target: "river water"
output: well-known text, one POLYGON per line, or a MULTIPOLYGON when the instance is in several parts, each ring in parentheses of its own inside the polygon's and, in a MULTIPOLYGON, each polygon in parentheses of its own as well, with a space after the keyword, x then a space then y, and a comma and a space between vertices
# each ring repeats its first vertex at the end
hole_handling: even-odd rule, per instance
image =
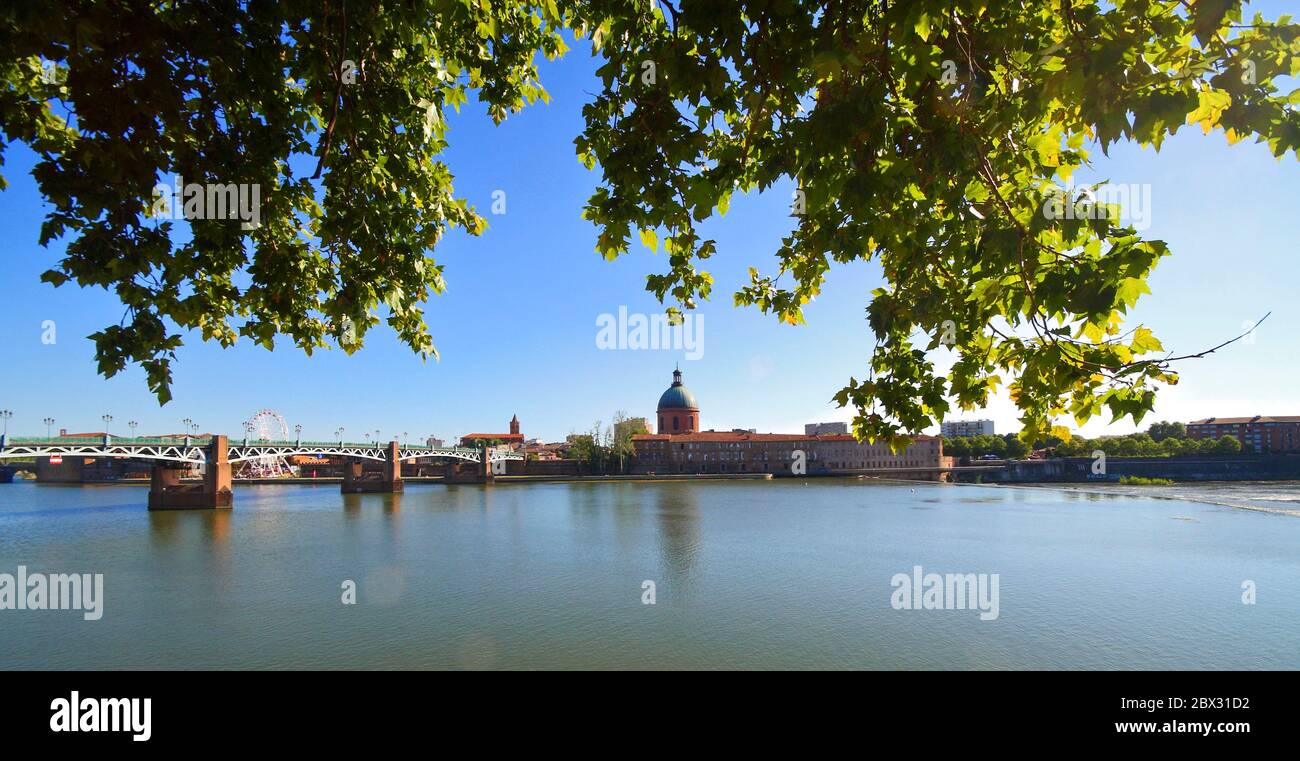
MULTIPOLYGON (((0 484, 0 573, 102 573, 104 581, 103 617, 95 622, 67 610, 0 610, 0 668, 280 668, 385 669, 458 668, 1285 669, 1300 667, 1300 517, 1188 501, 1037 489, 816 479, 764 482, 548 483, 459 486, 408 483, 402 495, 341 495, 335 486, 237 486, 234 510, 149 513, 144 487, 0 484), (996 619, 968 609, 896 609, 895 575, 911 576, 918 565, 924 574, 997 574, 996 619), (355 585, 355 604, 343 604, 348 581, 355 585)), ((1272 486, 1274 501, 1300 491, 1272 486)))

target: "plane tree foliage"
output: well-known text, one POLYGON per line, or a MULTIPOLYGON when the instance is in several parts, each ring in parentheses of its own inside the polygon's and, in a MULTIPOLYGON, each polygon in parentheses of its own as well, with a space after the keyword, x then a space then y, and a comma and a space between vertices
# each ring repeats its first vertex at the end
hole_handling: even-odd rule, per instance
POLYGON ((121 321, 92 335, 100 372, 111 377, 132 362, 142 366, 161 403, 170 399, 171 371, 183 328, 228 347, 242 335, 270 349, 281 336, 308 353, 331 344, 353 352, 382 312, 400 340, 425 357, 436 353, 420 304, 445 288, 443 268, 428 254, 451 228, 479 234, 486 223, 453 188, 451 169, 439 158, 448 142, 447 116, 475 96, 496 122, 546 94, 537 78, 536 60, 564 52, 559 11, 554 4, 412 0, 391 3, 194 1, 190 2, 7 0, 0 12, 0 126, 6 142, 23 142, 39 155, 33 174, 50 209, 39 242, 66 241, 63 257, 42 276, 46 282, 109 289, 126 307, 121 321), (259 185, 260 224, 253 230, 229 218, 159 219, 155 187, 177 177, 186 185, 259 185))
POLYGON ((1300 145, 1299 98, 1282 85, 1300 70, 1300 36, 1289 18, 1246 17, 1240 2, 910 0, 847 2, 665 0, 325 2, 15 2, 0 11, 0 131, 39 154, 34 177, 51 207, 41 242, 67 242, 46 281, 112 289, 127 308, 123 321, 94 335, 100 371, 110 376, 135 362, 165 402, 181 328, 228 345, 242 335, 269 347, 282 335, 306 351, 334 344, 353 351, 382 311, 403 341, 425 356, 435 351, 419 304, 444 288, 442 269, 429 254, 449 228, 481 233, 485 222, 453 191, 451 168, 438 159, 449 139, 445 114, 476 96, 496 121, 546 95, 537 77, 537 57, 561 55, 566 30, 588 42, 601 63, 576 149, 601 182, 582 213, 595 225, 596 251, 610 259, 626 253, 633 240, 666 249, 668 270, 649 275, 646 287, 676 313, 712 295, 707 260, 719 251, 700 229, 744 192, 791 191, 791 227, 767 265, 758 260, 732 299, 797 325, 835 263, 874 260, 885 278, 866 306, 876 345, 862 378, 850 379, 835 401, 856 408, 855 434, 902 444, 952 409, 980 406, 1002 386, 1010 390, 1030 441, 1048 434, 1059 415, 1082 422, 1102 411, 1141 420, 1160 385, 1175 383, 1174 357, 1147 326, 1124 324, 1168 246, 1143 237, 1120 213, 1070 186, 1073 174, 1118 141, 1154 147, 1184 127, 1261 144, 1281 159, 1300 145), (249 231, 230 220, 188 220, 188 238, 149 214, 153 187, 173 174, 194 182, 261 183, 261 225, 249 231))
POLYGON ((754 267, 733 300, 797 325, 834 264, 869 259, 879 264, 885 283, 871 294, 866 313, 877 340, 864 377, 851 379, 834 400, 856 408, 855 433, 898 443, 940 420, 954 406, 973 409, 1005 386, 1018 408, 1027 440, 1069 432, 1051 422, 1060 415, 1082 422, 1101 412, 1138 421, 1152 407, 1157 386, 1175 383, 1174 356, 1147 326, 1124 324, 1157 262, 1170 253, 1165 242, 1143 238, 1115 207, 1069 187, 1075 172, 1118 141, 1154 147, 1184 128, 1262 143, 1280 159, 1300 145, 1297 92, 1283 92, 1277 80, 1300 72, 1300 30, 1288 19, 1245 18, 1235 2, 910 0, 906 2, 696 2, 662 3, 651 19, 630 17, 623 2, 588 2, 582 18, 601 57, 603 90, 586 109, 587 129, 577 143, 581 156, 604 176, 585 213, 599 227, 598 250, 609 258, 625 254, 632 240, 663 241, 670 267, 647 281, 650 292, 685 309, 708 297, 714 283, 705 266, 718 247, 699 230, 703 221, 724 214, 736 194, 790 187, 792 223, 768 267, 754 267), (941 345, 950 348, 951 367, 936 367, 941 345))

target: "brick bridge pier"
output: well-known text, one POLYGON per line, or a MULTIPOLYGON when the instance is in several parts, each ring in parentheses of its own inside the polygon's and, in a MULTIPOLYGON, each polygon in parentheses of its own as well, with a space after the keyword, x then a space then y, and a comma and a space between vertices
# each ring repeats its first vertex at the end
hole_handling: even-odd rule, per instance
POLYGON ((206 449, 205 471, 202 484, 184 484, 180 481, 185 470, 166 462, 153 465, 148 504, 149 510, 232 508, 233 501, 232 480, 232 467, 228 457, 228 437, 223 435, 213 436, 206 449))
POLYGON ((361 460, 348 460, 344 465, 344 478, 341 488, 343 494, 364 493, 401 493, 404 489, 404 483, 401 477, 401 465, 398 441, 391 441, 388 445, 386 458, 379 473, 366 474, 361 460))

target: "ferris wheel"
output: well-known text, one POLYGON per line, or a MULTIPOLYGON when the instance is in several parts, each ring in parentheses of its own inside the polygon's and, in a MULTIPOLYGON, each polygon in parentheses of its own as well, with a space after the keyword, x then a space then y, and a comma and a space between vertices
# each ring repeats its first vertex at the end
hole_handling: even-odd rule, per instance
MULTIPOLYGON (((285 441, 289 439, 288 426, 284 419, 278 412, 268 409, 261 409, 244 425, 250 441, 264 442, 275 441, 285 441)), ((254 478, 274 478, 293 474, 292 467, 280 456, 265 456, 246 461, 243 468, 244 476, 254 478)))

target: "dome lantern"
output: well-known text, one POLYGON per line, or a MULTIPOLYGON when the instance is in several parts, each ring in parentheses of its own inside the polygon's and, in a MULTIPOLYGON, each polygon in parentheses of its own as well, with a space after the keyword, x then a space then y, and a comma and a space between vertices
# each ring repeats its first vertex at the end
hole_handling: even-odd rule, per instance
POLYGON ((682 373, 678 367, 673 373, 673 383, 660 397, 657 408, 658 418, 658 433, 665 434, 693 433, 699 431, 699 408, 694 395, 682 384, 682 373))

